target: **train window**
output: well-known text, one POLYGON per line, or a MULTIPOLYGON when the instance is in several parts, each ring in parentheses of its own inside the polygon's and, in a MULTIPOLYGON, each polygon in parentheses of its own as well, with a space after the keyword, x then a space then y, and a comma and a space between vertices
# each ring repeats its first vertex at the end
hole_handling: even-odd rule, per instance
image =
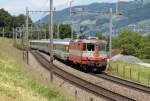
POLYGON ((66 51, 70 50, 69 49, 68 45, 67 47, 66 45, 66 51))
POLYGON ((87 43, 87 51, 94 51, 94 46, 96 46, 92 43, 87 43))
POLYGON ((106 45, 104 44, 100 44, 99 50, 102 51, 106 51, 106 45))

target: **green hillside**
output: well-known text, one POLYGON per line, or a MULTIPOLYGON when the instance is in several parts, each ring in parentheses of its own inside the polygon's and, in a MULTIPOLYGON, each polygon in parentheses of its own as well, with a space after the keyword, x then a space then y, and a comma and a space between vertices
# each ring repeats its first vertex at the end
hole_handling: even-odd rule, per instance
MULTIPOLYGON (((150 19, 150 15, 149 11, 150 7, 150 3, 148 1, 144 1, 144 2, 142 5, 141 3, 137 4, 135 2, 131 1, 129 2, 120 2, 119 5, 119 12, 121 12, 123 17, 119 18, 115 18, 113 22, 114 28, 114 29, 118 29, 118 30, 131 24, 136 24, 145 20, 149 20, 150 19)), ((81 23, 89 21, 89 23, 96 20, 95 26, 94 24, 93 26, 94 30, 98 30, 102 32, 108 32, 108 29, 109 17, 103 16, 104 15, 96 16, 87 15, 85 16, 75 16, 71 18, 75 21, 77 20, 81 22, 81 23)), ((78 8, 84 8, 85 11, 98 12, 96 11, 103 12, 109 12, 109 8, 113 8, 113 12, 115 13, 116 7, 115 9, 116 5, 115 3, 94 3, 89 5, 79 6, 73 7, 73 9, 78 8)), ((61 23, 66 22, 70 20, 69 13, 69 8, 63 10, 55 12, 54 15, 54 23, 61 23)), ((40 21, 42 23, 48 23, 48 16, 47 16, 40 21)), ((148 23, 149 24, 150 26, 150 23, 148 23)))

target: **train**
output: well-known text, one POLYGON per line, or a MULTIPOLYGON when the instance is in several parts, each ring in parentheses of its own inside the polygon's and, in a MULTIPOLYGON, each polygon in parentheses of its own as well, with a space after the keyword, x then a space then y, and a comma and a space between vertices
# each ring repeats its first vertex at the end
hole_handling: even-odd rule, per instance
MULTIPOLYGON (((107 64, 107 54, 106 50, 107 42, 104 40, 99 40, 95 38, 87 38, 85 39, 54 39, 53 42, 53 50, 54 58, 56 58, 65 61, 66 63, 73 64, 82 69, 83 71, 88 72, 101 72, 106 70, 107 64)), ((45 39, 46 40, 42 39, 44 40, 31 40, 29 41, 31 50, 32 49, 34 49, 45 52, 45 53, 49 53, 50 49, 50 41, 45 39)))

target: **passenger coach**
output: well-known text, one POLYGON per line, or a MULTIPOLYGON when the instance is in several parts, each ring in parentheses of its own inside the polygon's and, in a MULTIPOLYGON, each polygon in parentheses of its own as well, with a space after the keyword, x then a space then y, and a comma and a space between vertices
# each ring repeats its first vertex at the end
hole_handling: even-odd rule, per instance
MULTIPOLYGON (((54 48, 53 53, 54 51, 54 56, 60 59, 64 60, 68 60, 69 54, 69 47, 68 49, 70 40, 68 39, 63 40, 59 39, 60 40, 55 39, 53 43, 54 48)), ((50 41, 48 40, 33 40, 31 41, 30 42, 30 46, 32 49, 36 49, 42 51, 46 53, 49 53, 50 49, 50 41)))

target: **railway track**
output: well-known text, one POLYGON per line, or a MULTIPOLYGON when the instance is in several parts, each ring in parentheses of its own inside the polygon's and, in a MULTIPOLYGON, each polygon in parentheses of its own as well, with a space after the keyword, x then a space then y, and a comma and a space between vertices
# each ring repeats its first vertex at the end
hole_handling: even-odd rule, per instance
POLYGON ((63 79, 76 86, 87 91, 88 92, 89 92, 97 96, 104 97, 102 98, 108 99, 114 101, 135 101, 135 100, 126 96, 116 93, 102 87, 96 85, 90 82, 86 81, 85 80, 74 75, 63 70, 59 68, 54 65, 50 64, 49 62, 44 56, 37 52, 31 52, 33 55, 42 66, 49 71, 53 72, 55 75, 63 79))
POLYGON ((144 93, 150 94, 150 87, 139 84, 134 82, 119 78, 120 77, 116 77, 105 73, 101 74, 95 74, 97 75, 93 74, 91 74, 99 78, 102 78, 115 83, 128 87, 132 89, 134 89, 144 93))

